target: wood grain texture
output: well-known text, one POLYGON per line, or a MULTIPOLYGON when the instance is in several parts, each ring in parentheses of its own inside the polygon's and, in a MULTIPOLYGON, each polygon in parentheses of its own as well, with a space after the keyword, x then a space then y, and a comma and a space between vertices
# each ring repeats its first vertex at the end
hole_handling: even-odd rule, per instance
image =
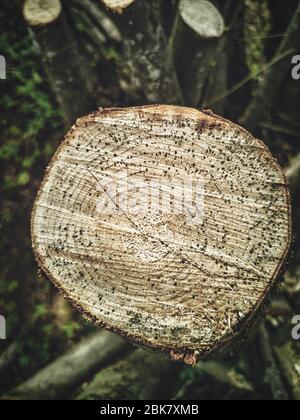
MULTIPOLYGON (((34 207, 32 218, 32 240, 37 261, 43 270, 85 316, 94 322, 146 346, 170 352, 173 358, 191 363, 232 341, 248 324, 274 285, 288 252, 291 238, 290 201, 284 174, 263 143, 238 126, 211 113, 173 106, 151 106, 149 107, 102 110, 79 120, 67 135, 49 167, 34 207), (99 203, 117 204, 112 198, 111 185, 121 185, 128 173, 127 184, 131 199, 135 198, 138 180, 158 182, 162 189, 179 179, 189 187, 202 178, 204 204, 202 213, 172 211, 162 199, 150 206, 150 200, 146 193, 147 210, 133 199, 127 212, 122 193, 116 195, 118 202, 114 212, 99 211, 99 203)), ((187 192, 175 188, 173 204, 187 192)), ((196 200, 195 192, 190 203, 192 211, 196 200)))

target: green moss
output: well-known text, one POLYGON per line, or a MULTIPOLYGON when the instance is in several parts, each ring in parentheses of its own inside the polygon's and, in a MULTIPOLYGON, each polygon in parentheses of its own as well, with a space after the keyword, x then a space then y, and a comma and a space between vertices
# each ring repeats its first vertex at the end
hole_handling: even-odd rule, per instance
POLYGON ((247 40, 246 47, 247 64, 252 74, 255 75, 261 70, 266 63, 265 54, 265 38, 269 35, 271 28, 271 16, 267 0, 245 0, 246 7, 245 24, 245 39, 247 40))

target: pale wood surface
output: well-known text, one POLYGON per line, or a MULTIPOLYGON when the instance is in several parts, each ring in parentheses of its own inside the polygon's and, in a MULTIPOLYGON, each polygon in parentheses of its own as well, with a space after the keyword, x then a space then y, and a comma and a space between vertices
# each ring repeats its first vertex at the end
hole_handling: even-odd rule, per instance
POLYGON ((181 0, 179 7, 180 15, 184 22, 191 28, 200 36, 204 38, 217 38, 221 37, 224 32, 225 28, 223 17, 213 4, 211 2, 204 0, 181 0))
POLYGON ((106 6, 112 10, 117 12, 120 13, 126 8, 132 4, 132 3, 137 0, 102 0, 102 1, 106 6))
POLYGON ((54 21, 58 18, 62 11, 61 0, 25 0, 24 5, 23 11, 25 19, 29 25, 34 26, 41 26, 46 25, 54 21))
POLYGON ((273 286, 288 252, 291 236, 290 207, 289 194, 284 175, 264 144, 239 127, 208 112, 204 113, 192 109, 168 106, 153 106, 137 108, 103 110, 79 120, 68 134, 49 167, 34 207, 32 222, 33 247, 40 266, 64 293, 90 320, 148 346, 171 352, 174 358, 182 358, 189 363, 194 363, 198 357, 211 352, 236 335, 258 309, 273 286), (100 200, 108 200, 107 187, 103 186, 104 176, 121 183, 125 169, 130 175, 129 179, 142 175, 149 180, 161 180, 165 186, 175 177, 191 182, 202 178, 204 182, 204 216, 187 224, 187 213, 164 212, 163 203, 157 205, 157 211, 126 213, 120 204, 118 214, 107 215, 99 213, 97 206, 100 200))

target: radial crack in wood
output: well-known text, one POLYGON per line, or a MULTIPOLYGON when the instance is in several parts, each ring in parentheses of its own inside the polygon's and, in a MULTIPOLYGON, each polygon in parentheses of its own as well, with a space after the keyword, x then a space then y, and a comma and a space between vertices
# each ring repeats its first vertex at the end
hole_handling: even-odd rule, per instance
POLYGON ((102 0, 102 1, 105 5, 105 6, 114 11, 118 13, 122 13, 123 10, 132 4, 135 0, 102 0))
POLYGON ((120 109, 105 109, 80 119, 67 135, 48 169, 33 210, 32 221, 32 236, 34 252, 41 268, 88 319, 144 345, 172 353, 172 358, 195 364, 199 358, 229 345, 247 328, 274 286, 288 253, 291 237, 290 204, 289 194, 284 174, 263 143, 241 128, 209 112, 171 106, 151 106, 147 107, 120 109))
POLYGON ((62 11, 62 6, 60 0, 25 0, 24 7, 23 11, 25 19, 31 26, 43 26, 53 22, 59 17, 62 11))

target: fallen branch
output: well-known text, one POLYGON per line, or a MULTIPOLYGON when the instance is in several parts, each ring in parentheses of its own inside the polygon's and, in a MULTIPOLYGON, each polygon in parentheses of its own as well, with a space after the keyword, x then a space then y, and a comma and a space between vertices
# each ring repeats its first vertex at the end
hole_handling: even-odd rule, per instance
POLYGON ((45 399, 53 400, 64 396, 73 389, 80 384, 96 371, 109 363, 129 348, 129 344, 118 336, 102 331, 93 334, 84 339, 65 354, 57 359, 51 364, 40 371, 36 375, 7 394, 3 399, 24 399, 41 400, 45 399))
POLYGON ((163 357, 149 351, 138 349, 124 359, 109 367, 101 371, 87 387, 81 390, 77 399, 80 400, 149 400, 157 398, 167 398, 172 391, 175 381, 171 380, 170 376, 176 375, 176 365, 163 357))
POLYGON ((180 388, 177 392, 173 400, 184 400, 192 397, 195 399, 205 399, 205 395, 209 392, 206 385, 209 383, 211 387, 215 388, 221 385, 229 390, 229 392, 249 398, 253 397, 255 391, 254 386, 246 377, 235 368, 218 361, 201 361, 194 370, 194 379, 188 379, 180 388))

